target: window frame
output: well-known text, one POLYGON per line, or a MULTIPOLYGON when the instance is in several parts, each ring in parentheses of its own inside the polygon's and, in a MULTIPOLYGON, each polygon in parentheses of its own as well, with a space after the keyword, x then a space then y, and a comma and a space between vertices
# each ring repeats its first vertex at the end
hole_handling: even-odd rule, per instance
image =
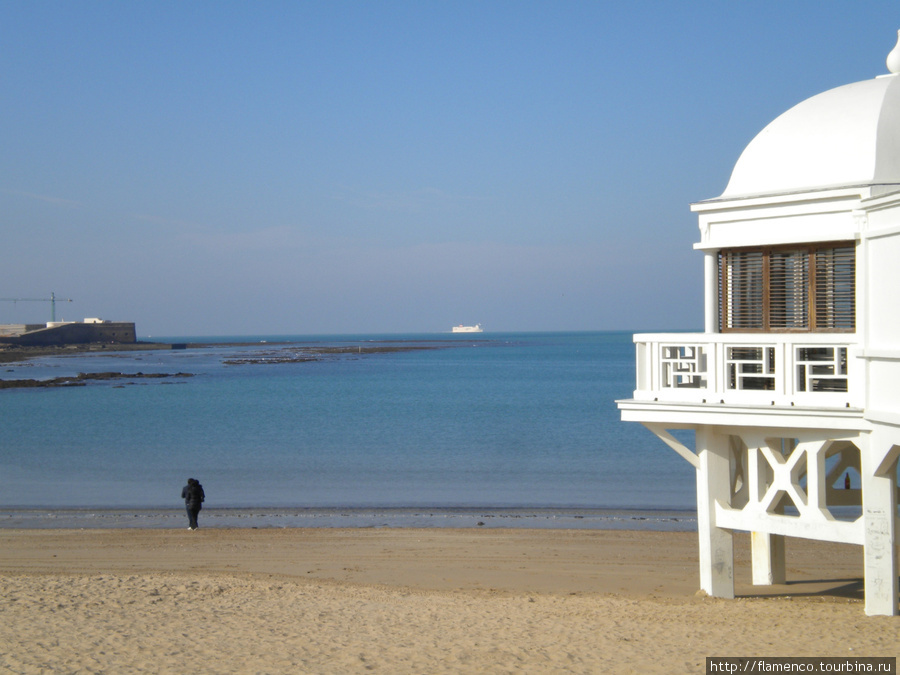
POLYGON ((717 288, 718 328, 720 333, 854 333, 856 329, 856 241, 851 240, 801 244, 725 248, 717 252, 717 288), (827 287, 821 283, 823 278, 829 279, 827 287), (773 266, 773 258, 779 262, 773 266), (848 280, 852 287, 846 288, 848 280))

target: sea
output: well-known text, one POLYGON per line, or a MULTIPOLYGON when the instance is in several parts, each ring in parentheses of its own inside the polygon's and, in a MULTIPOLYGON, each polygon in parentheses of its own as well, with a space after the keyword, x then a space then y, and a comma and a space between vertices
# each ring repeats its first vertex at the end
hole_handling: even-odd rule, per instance
POLYGON ((43 357, 0 365, 0 379, 46 380, 86 373, 122 373, 118 378, 86 380, 80 386, 0 389, 0 527, 49 528, 186 527, 181 490, 188 477, 198 478, 206 492, 200 527, 505 527, 696 530, 694 470, 640 424, 621 422, 615 400, 631 397, 635 381, 635 351, 630 332, 496 333, 467 334, 166 337, 153 339, 183 347, 170 350, 105 351, 43 357))

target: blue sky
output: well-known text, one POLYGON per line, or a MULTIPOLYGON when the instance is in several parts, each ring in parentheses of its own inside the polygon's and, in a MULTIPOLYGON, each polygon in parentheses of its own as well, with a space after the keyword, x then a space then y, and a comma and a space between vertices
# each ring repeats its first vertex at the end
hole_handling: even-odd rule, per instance
MULTIPOLYGON (((488 331, 701 329, 702 257, 691 249, 699 234, 688 204, 720 195, 743 148, 768 122, 796 103, 826 89, 886 73, 885 57, 896 42, 900 7, 895 1, 841 2, 826 0, 563 2, 54 2, 2 0, 0 15, 0 298, 71 297, 76 301, 57 307, 57 318, 135 320, 139 335, 282 334, 447 331, 453 324, 482 322, 488 331)), ((2 303, 0 323, 48 320, 50 303, 2 303)))

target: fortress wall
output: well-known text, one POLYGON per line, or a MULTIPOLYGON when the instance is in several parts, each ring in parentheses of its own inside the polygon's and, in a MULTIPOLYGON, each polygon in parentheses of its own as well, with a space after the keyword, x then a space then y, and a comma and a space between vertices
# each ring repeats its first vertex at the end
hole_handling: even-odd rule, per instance
POLYGON ((14 336, 18 336, 26 332, 39 329, 44 327, 44 324, 0 324, 0 336, 7 337, 14 336))
POLYGON ((0 327, 0 342, 25 346, 43 346, 69 344, 102 343, 117 343, 130 344, 136 342, 135 324, 131 322, 107 322, 103 323, 75 323, 60 325, 48 328, 41 325, 37 330, 31 330, 18 334, 5 333, 0 327))

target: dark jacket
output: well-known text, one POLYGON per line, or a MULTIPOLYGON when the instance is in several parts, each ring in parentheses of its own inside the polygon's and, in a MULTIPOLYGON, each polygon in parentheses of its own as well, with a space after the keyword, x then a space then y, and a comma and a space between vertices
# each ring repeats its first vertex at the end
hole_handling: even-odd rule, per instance
POLYGON ((194 482, 196 483, 186 485, 182 490, 181 497, 185 500, 185 504, 190 506, 199 507, 201 503, 205 500, 205 495, 202 486, 199 482, 194 482))

